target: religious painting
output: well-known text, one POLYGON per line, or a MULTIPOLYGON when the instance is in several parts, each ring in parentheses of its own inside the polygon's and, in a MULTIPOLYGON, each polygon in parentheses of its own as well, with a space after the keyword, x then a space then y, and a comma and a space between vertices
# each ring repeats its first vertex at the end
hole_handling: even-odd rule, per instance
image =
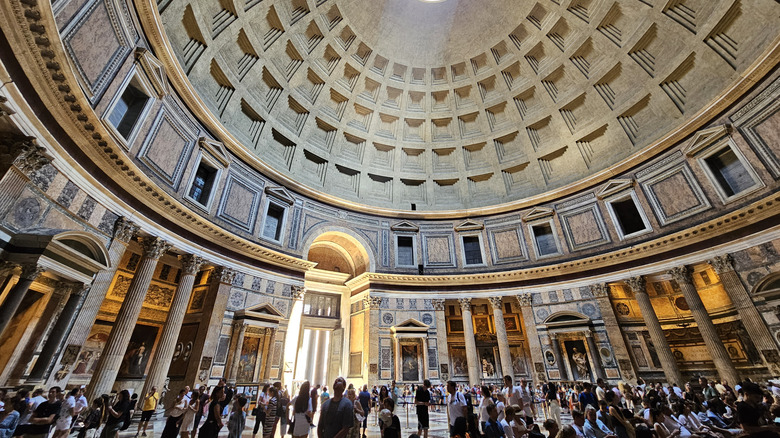
POLYGON ((527 375, 527 370, 525 354, 522 347, 510 347, 510 355, 512 362, 513 371, 513 375, 527 375))
POLYGON ((488 347, 488 348, 479 348, 480 361, 480 365, 483 378, 494 378, 498 376, 498 373, 496 367, 495 353, 492 348, 488 347))
POLYGON ((491 333, 489 317, 485 316, 478 316, 474 318, 474 330, 475 334, 489 334, 491 333))
POLYGON ((131 379, 143 379, 146 371, 159 330, 159 327, 137 324, 132 334, 121 364, 119 369, 118 378, 131 379))
POLYGON ((184 378, 188 367, 198 330, 198 323, 192 324, 184 324, 181 328, 170 366, 168 376, 172 378, 184 378))
POLYGON ((504 321, 507 332, 520 332, 520 326, 516 315, 509 315, 504 317, 504 321))
POLYGON ((92 374, 103 351, 113 324, 99 320, 98 319, 93 326, 76 359, 72 374, 74 376, 88 376, 92 374))
POLYGON ((450 350, 450 360, 452 367, 452 372, 454 376, 468 376, 468 364, 467 360, 465 347, 452 347, 450 350))
POLYGON ((573 380, 580 381, 592 381, 592 376, 591 366, 587 356, 587 351, 583 340, 568 341, 564 341, 564 347, 570 364, 573 380))
POLYGON ((237 372, 237 381, 242 382, 253 382, 255 371, 261 338, 257 337, 252 337, 246 336, 243 340, 237 372))
POLYGON ((401 344, 402 372, 402 379, 406 382, 415 382, 420 380, 419 373, 420 366, 419 365, 419 344, 401 344))

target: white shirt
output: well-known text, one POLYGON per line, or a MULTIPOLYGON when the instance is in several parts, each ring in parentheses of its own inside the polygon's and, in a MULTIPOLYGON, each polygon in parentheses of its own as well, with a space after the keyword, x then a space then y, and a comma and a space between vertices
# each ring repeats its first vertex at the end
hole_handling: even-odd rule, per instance
POLYGON ((521 386, 515 387, 520 389, 520 396, 523 402, 523 410, 527 418, 533 416, 532 409, 532 401, 533 399, 531 393, 527 388, 521 386))
POLYGON ((483 397, 479 405, 479 420, 482 422, 487 422, 489 419, 489 415, 487 411, 487 407, 491 404, 492 400, 488 397, 483 397))
POLYGON ((76 399, 75 408, 75 412, 77 415, 83 410, 88 407, 88 403, 87 398, 83 395, 76 399))
POLYGON ((514 432, 510 424, 504 419, 499 421, 499 424, 502 426, 504 433, 505 438, 514 438, 514 432))
POLYGON ((575 430, 577 436, 582 438, 586 438, 585 436, 584 429, 574 423, 571 423, 572 428, 575 430))
POLYGON ((522 400, 522 390, 520 386, 514 386, 510 388, 504 388, 503 391, 506 400, 508 401, 509 405, 520 405, 520 401, 522 400))
POLYGON ((450 423, 451 426, 454 426, 457 418, 464 416, 464 409, 466 406, 466 402, 465 398, 462 393, 456 392, 455 394, 451 394, 450 399, 451 399, 448 404, 448 408, 450 423))
POLYGON ((505 406, 503 402, 497 400, 496 404, 496 408, 498 412, 498 420, 500 421, 504 420, 505 416, 505 406))

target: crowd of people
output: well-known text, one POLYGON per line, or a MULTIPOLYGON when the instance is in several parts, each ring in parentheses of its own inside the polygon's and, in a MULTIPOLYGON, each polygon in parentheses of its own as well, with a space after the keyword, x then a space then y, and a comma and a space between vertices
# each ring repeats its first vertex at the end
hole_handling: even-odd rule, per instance
MULTIPOLYGON (((516 385, 510 376, 505 376, 503 385, 461 386, 452 381, 434 386, 426 379, 423 384, 400 387, 395 384, 356 388, 340 376, 329 389, 303 381, 292 398, 279 382, 265 385, 255 399, 251 394, 239 394, 223 379, 210 391, 204 385, 193 391, 188 387, 182 388, 164 412, 166 419, 160 438, 216 438, 226 426, 229 438, 240 438, 246 429, 246 419, 249 414, 255 418, 252 438, 261 433, 263 438, 290 435, 294 438, 307 438, 315 429, 317 438, 366 438, 370 414, 375 414, 371 422, 379 426, 382 438, 403 438, 401 423, 395 412, 397 405, 412 404, 417 414, 417 432, 408 438, 428 438, 431 411, 445 410, 450 437, 457 438, 732 438, 747 436, 754 438, 780 438, 780 385, 769 383, 763 387, 747 379, 732 387, 726 382, 709 381, 704 378, 686 383, 683 388, 676 385, 648 384, 640 379, 637 385, 611 386, 601 379, 594 384, 587 382, 561 385, 551 382, 532 386, 522 378, 516 385), (562 425, 562 411, 571 415, 571 424, 562 425)), ((147 437, 149 424, 158 408, 160 396, 155 387, 141 397, 126 390, 97 398, 89 405, 82 386, 66 392, 55 386, 45 393, 43 389, 33 391, 19 390, 10 396, 0 389, 0 437, 65 438, 74 432, 80 438, 118 438, 118 432, 129 428, 137 407, 141 410, 135 436, 147 437)))

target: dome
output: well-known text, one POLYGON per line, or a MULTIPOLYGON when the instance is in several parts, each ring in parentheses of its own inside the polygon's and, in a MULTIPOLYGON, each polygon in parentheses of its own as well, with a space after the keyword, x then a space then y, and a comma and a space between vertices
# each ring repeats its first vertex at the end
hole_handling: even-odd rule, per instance
POLYGON ((337 204, 402 211, 477 211, 481 208, 506 209, 554 194, 572 193, 670 147, 670 139, 684 135, 704 121, 702 115, 723 98, 772 40, 772 2, 720 5, 715 2, 669 2, 663 5, 637 0, 509 1, 336 0, 309 2, 302 0, 227 1, 169 0, 159 4, 165 33, 190 91, 198 94, 188 98, 232 150, 241 149, 244 156, 284 185, 324 196, 337 204))

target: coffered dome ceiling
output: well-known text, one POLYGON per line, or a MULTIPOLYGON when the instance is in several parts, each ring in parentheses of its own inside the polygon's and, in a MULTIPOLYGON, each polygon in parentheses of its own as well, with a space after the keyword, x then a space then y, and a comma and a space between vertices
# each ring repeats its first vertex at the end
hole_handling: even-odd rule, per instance
POLYGON ((608 178, 616 166, 631 166, 629 160, 662 150, 667 136, 688 133, 713 116, 713 104, 759 57, 777 35, 779 6, 774 0, 447 0, 436 2, 410 0, 161 0, 159 7, 168 39, 183 69, 207 108, 238 143, 228 147, 244 147, 286 179, 327 195, 357 203, 404 210, 458 210, 518 201, 580 182, 608 178))

